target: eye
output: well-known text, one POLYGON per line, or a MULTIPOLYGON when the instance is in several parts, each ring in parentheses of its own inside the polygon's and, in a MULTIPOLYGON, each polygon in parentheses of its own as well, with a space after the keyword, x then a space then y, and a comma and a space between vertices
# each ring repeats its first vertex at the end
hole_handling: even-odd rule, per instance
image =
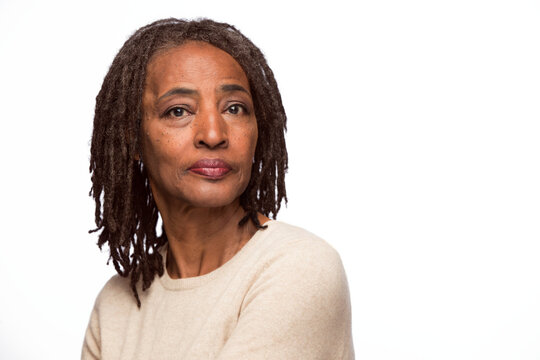
POLYGON ((179 105, 172 107, 165 111, 165 112, 162 117, 166 117, 174 119, 184 118, 185 117, 192 114, 193 113, 189 110, 184 107, 186 106, 177 106, 179 105))
POLYGON ((242 105, 238 104, 233 104, 227 108, 227 112, 235 115, 240 113, 241 112, 246 112, 246 110, 242 105))
POLYGON ((184 108, 178 107, 174 107, 168 111, 168 114, 174 117, 180 117, 185 116, 187 112, 184 108))

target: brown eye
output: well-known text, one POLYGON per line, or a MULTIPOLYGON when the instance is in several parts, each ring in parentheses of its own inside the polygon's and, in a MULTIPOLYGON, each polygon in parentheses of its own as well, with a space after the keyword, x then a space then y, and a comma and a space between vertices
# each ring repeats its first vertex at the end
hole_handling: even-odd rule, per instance
POLYGON ((182 108, 178 107, 174 108, 169 111, 169 114, 175 117, 181 117, 185 115, 186 115, 186 110, 182 108))
POLYGON ((230 114, 238 114, 241 110, 242 107, 240 105, 236 104, 235 104, 233 105, 232 105, 227 109, 230 114))

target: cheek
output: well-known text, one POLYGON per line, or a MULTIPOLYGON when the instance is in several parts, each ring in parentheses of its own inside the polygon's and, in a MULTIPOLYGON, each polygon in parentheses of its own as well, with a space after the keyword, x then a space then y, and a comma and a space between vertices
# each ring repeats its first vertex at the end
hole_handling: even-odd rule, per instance
POLYGON ((143 137, 143 155, 147 162, 154 159, 159 158, 161 153, 163 152, 162 148, 163 144, 163 135, 150 132, 151 131, 145 131, 143 137))
POLYGON ((235 137, 230 141, 236 144, 235 149, 236 158, 241 170, 242 177, 242 181, 249 181, 250 176, 257 143, 257 136, 258 134, 256 126, 246 126, 235 132, 235 137))
POLYGON ((248 148, 250 149, 251 157, 252 159, 254 156, 258 138, 258 130, 256 122, 255 122, 254 126, 246 132, 245 137, 248 143, 249 143, 248 148))
POLYGON ((250 125, 236 128, 231 134, 235 134, 230 138, 231 144, 234 144, 235 152, 238 160, 240 160, 243 162, 252 161, 254 155, 258 136, 257 125, 250 125))
POLYGON ((158 130, 156 131, 146 131, 143 135, 143 161, 148 168, 148 165, 155 170, 161 169, 165 166, 172 165, 179 161, 178 154, 183 152, 180 149, 185 141, 177 136, 173 136, 168 130, 158 130))
POLYGON ((255 125, 254 128, 250 131, 246 133, 246 141, 248 142, 247 147, 247 154, 249 154, 249 158, 245 160, 247 161, 245 162, 249 162, 248 177, 249 178, 251 177, 253 162, 255 157, 255 153, 258 140, 258 133, 257 128, 255 125))

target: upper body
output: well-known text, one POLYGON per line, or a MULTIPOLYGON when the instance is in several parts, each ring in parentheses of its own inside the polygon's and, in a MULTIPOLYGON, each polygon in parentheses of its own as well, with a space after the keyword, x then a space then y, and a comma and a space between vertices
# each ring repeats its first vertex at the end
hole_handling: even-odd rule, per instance
POLYGON ((106 284, 96 301, 87 330, 82 355, 83 359, 264 359, 353 359, 350 304, 346 277, 338 254, 330 245, 307 231, 278 221, 269 221, 267 229, 258 231, 236 255, 224 265, 206 275, 182 279, 172 279, 167 272, 153 283, 151 288, 141 295, 141 309, 135 305, 127 280, 116 275, 106 284))
POLYGON ((97 98, 91 149, 92 194, 96 203, 95 217, 100 247, 107 244, 112 262, 120 276, 112 278, 97 299, 85 340, 82 358, 125 359, 148 358, 223 359, 347 359, 353 357, 350 330, 350 307, 346 279, 339 257, 326 243, 305 231, 268 219, 275 216, 286 197, 284 178, 288 162, 284 137, 286 118, 275 79, 260 50, 231 25, 202 19, 191 21, 164 19, 141 28, 128 39, 112 63, 97 98), (162 235, 157 235, 159 218, 162 222, 162 235))

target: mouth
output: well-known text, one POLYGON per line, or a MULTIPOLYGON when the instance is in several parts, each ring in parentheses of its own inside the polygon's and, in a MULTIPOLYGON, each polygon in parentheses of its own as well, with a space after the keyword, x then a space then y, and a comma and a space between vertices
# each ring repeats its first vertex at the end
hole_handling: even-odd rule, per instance
POLYGON ((223 160, 219 159, 201 159, 194 163, 188 170, 191 172, 209 179, 216 180, 220 179, 227 175, 231 171, 231 167, 228 163, 223 160))

